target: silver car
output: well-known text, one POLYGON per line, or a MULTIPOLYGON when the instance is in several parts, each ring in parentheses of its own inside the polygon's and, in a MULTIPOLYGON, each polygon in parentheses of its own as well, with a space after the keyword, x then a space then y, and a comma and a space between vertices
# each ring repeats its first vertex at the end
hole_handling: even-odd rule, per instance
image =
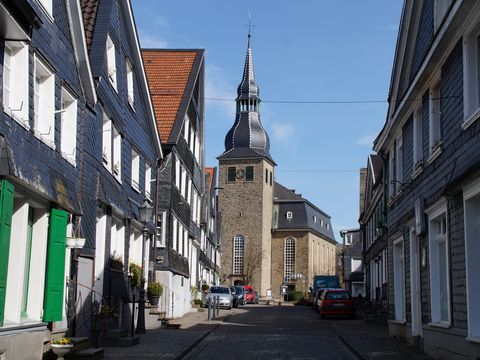
POLYGON ((213 298, 218 296, 219 300, 219 305, 220 307, 224 307, 230 309, 233 307, 233 296, 229 287, 223 286, 212 286, 209 290, 209 292, 206 297, 205 302, 205 303, 207 307, 211 300, 213 303, 213 298))

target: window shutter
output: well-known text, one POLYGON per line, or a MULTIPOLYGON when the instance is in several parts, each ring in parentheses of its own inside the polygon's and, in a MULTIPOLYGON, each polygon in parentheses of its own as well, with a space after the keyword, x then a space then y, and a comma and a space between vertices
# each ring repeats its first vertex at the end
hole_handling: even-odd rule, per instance
POLYGON ((50 214, 49 233, 47 254, 46 275, 44 297, 44 316, 43 320, 47 322, 54 321, 58 321, 62 320, 63 295, 64 285, 65 256, 66 252, 66 231, 67 227, 68 213, 64 211, 56 209, 52 209, 50 214))
POLYGON ((0 326, 3 326, 7 279, 8 266, 9 250, 12 218, 14 195, 14 186, 6 180, 2 180, 0 183, 0 326))

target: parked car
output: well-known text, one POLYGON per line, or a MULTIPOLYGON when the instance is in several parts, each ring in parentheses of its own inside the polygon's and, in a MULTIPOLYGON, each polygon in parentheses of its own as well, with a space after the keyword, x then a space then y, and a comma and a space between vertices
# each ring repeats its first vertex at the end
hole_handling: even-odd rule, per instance
POLYGON ((324 289, 329 288, 340 288, 339 277, 335 275, 316 275, 313 279, 313 284, 311 292, 312 299, 311 299, 314 310, 318 311, 317 303, 321 296, 317 296, 319 288, 321 290, 320 295, 322 294, 324 289))
POLYGON ((239 303, 239 295, 240 295, 235 287, 236 286, 229 286, 231 293, 233 296, 233 307, 238 307, 239 303))
POLYGON ((235 286, 235 293, 237 297, 237 301, 239 305, 245 305, 246 301, 245 297, 246 295, 246 291, 244 287, 240 286, 235 286))
POLYGON ((244 287, 246 291, 246 303, 251 303, 252 305, 255 301, 255 290, 253 287, 253 286, 248 285, 244 286, 244 287))
POLYGON ((209 291, 205 299, 205 306, 208 307, 209 303, 212 301, 214 297, 218 296, 219 298, 219 305, 220 307, 224 307, 230 309, 233 307, 234 303, 234 297, 231 292, 230 287, 224 286, 213 286, 211 287, 210 287, 209 291))
POLYGON ((343 289, 325 289, 318 302, 318 306, 320 313, 321 318, 327 315, 341 315, 348 316, 355 319, 355 309, 354 302, 349 292, 343 289))

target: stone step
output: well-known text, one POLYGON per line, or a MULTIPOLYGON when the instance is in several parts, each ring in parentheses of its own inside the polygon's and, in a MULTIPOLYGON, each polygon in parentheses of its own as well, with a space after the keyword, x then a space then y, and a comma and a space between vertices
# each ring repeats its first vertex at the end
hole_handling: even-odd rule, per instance
POLYGON ((124 329, 110 329, 106 331, 104 338, 107 339, 117 339, 125 337, 127 337, 129 333, 128 330, 124 329))
POLYGON ((89 348, 76 352, 66 358, 69 360, 83 360, 87 359, 92 360, 99 360, 104 358, 104 348, 89 348))
POLYGON ((90 339, 87 337, 72 337, 71 340, 74 345, 74 352, 78 352, 86 349, 90 347, 90 339))

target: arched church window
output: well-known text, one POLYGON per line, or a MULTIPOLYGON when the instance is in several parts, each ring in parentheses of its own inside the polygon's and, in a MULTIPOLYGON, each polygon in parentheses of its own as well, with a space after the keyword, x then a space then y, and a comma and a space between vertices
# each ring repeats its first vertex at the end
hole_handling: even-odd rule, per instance
POLYGON ((293 238, 286 238, 284 245, 284 276, 285 282, 290 282, 294 281, 295 275, 295 254, 296 240, 293 238))
POLYGON ((241 275, 243 274, 244 262, 244 236, 242 235, 236 235, 233 240, 234 240, 233 253, 233 274, 236 275, 241 275))

